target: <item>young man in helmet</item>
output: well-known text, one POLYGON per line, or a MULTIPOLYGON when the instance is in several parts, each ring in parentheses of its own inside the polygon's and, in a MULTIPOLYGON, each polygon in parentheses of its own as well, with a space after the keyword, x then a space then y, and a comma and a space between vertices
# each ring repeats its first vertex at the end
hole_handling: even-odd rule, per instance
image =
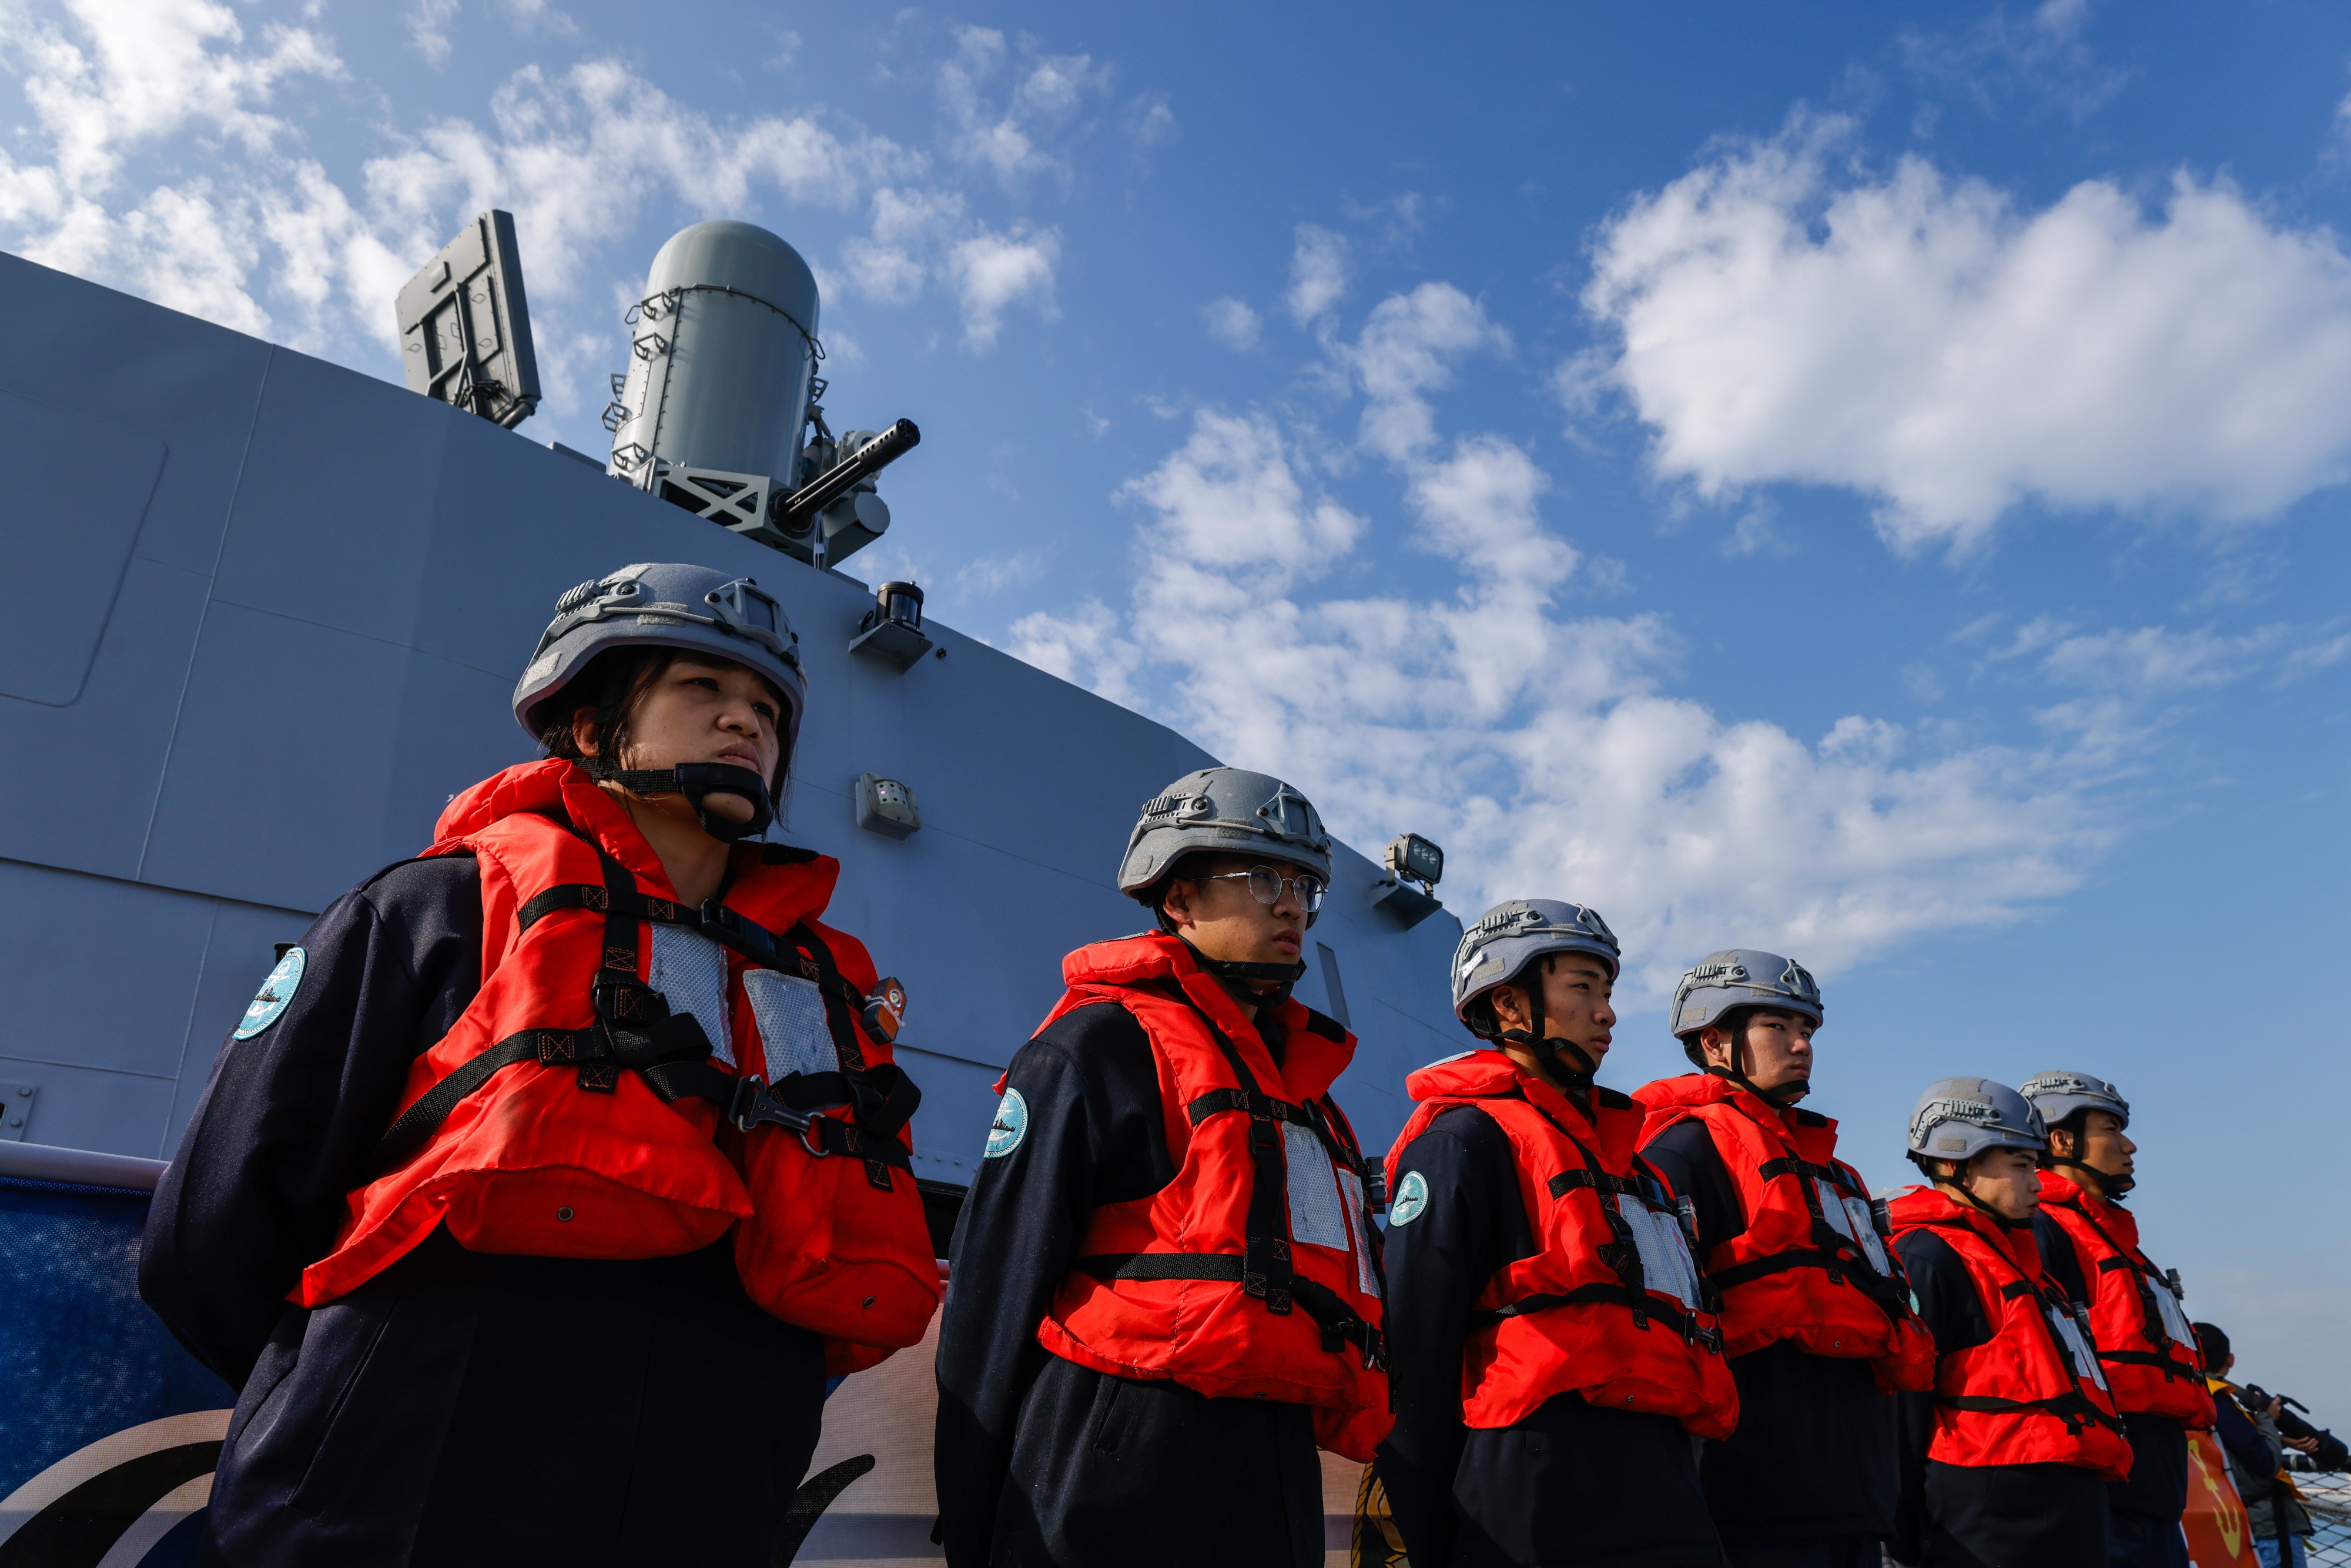
POLYGON ((1318 1445, 1362 1460, 1386 1427, 1378 1251, 1364 1157, 1330 1091, 1355 1050, 1347 1030, 1290 998, 1330 873, 1330 841, 1312 807, 1290 787, 1264 774, 1220 767, 1185 776, 1143 806, 1117 883, 1153 912, 1155 930, 1081 948, 1063 961, 1064 997, 1006 1071, 998 1112, 959 1221, 939 1346, 935 1465, 941 1537, 951 1567, 1076 1564, 1320 1568, 1324 1551, 1318 1445))
POLYGON ((2107 1557, 2105 1486, 2126 1478, 2133 1462, 2079 1310, 2045 1270, 2033 1234, 2044 1132, 2039 1115, 2015 1090, 1981 1078, 1953 1078, 1933 1083, 1916 1105, 1908 1126, 1908 1155, 1934 1185, 1907 1190, 1888 1204, 1896 1246, 1938 1355, 1933 1393, 1897 1396, 1897 1453, 1904 1486, 1892 1555, 1907 1565, 2098 1564, 2107 1557))
POLYGON ((1710 1294, 1696 1270, 1676 1198, 1635 1150, 1643 1116, 1632 1100, 1593 1081, 1612 1042, 1618 944, 1596 912, 1567 902, 1527 899, 1497 905, 1466 931, 1452 967, 1455 1012, 1484 1047, 1422 1068, 1406 1082, 1416 1106, 1390 1156, 1389 1325, 1396 1424, 1376 1463, 1395 1520, 1413 1563, 1458 1566, 1608 1563, 1614 1568, 1712 1568, 1722 1561, 1698 1478, 1691 1437, 1728 1437, 1738 1412, 1710 1294))
POLYGON ((2180 1302, 2177 1275, 2158 1270, 2137 1246, 2137 1221, 2120 1201, 2135 1184, 2135 1143, 2126 1135, 2130 1109, 2112 1083, 2087 1074, 2059 1070, 2034 1074, 2020 1087, 2048 1129, 2035 1237, 2050 1273, 2086 1312, 2095 1346, 2135 1457, 2129 1478, 2108 1490, 2110 1560, 2116 1568, 2189 1568, 2186 1545, 2179 1526, 2189 1496, 2188 1430, 2210 1428, 2215 1416, 2194 1333, 2180 1302))
POLYGON ((812 852, 745 841, 765 826, 799 724, 805 682, 780 609, 750 580, 686 564, 632 566, 564 595, 515 695, 515 716, 549 753, 453 797, 425 855, 381 872, 331 905, 284 956, 225 1049, 152 1210, 141 1259, 141 1291, 186 1345, 242 1391, 210 1491, 209 1550, 233 1563, 475 1564, 689 1562, 762 1568, 816 1443, 827 1379, 920 1339, 939 1288, 901 1132, 915 1095, 889 1059, 887 1025, 860 1019, 876 977, 862 946, 819 922, 839 867, 812 852), (830 1256, 836 1226, 861 1237, 858 1259, 830 1256))
POLYGON ((1823 1005, 1811 974, 1778 954, 1740 949, 1714 953, 1683 976, 1673 999, 1669 1023, 1698 1072, 1649 1083, 1633 1096, 1646 1111, 1642 1154, 1695 1206, 1699 1259, 1721 1295, 1725 1351, 1740 1396, 1738 1430, 1705 1450, 1699 1464, 1709 1506, 1732 1568, 1876 1568, 1897 1500, 1890 1392, 1931 1386, 1935 1345, 1908 1303, 1908 1288, 1876 1230, 1868 1190, 1856 1171, 1835 1156, 1836 1123, 1796 1105, 1810 1092, 1823 1005))

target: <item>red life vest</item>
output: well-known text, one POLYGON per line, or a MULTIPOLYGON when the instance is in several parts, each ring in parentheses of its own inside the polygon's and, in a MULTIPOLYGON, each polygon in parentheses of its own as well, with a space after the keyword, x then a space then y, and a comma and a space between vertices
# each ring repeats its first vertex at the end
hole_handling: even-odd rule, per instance
POLYGON ((306 1270, 291 1299, 311 1308, 350 1293, 442 1227, 471 1251, 614 1260, 678 1255, 713 1244, 729 1232, 747 1293, 772 1315, 825 1334, 833 1371, 855 1370, 921 1338, 941 1291, 902 1129, 918 1096, 858 1015, 875 974, 861 944, 817 923, 839 873, 835 861, 783 846, 737 845, 724 903, 698 915, 677 903, 657 858, 624 810, 572 762, 552 759, 509 768, 452 800, 428 854, 472 852, 479 869, 485 930, 481 988, 454 1027, 414 1062, 373 1176, 352 1193, 333 1249, 306 1270), (709 959, 709 1017, 724 998, 733 1069, 709 1058, 712 1044, 691 1012, 675 1012, 649 981, 658 943, 643 940, 648 922, 685 928, 724 945, 724 967, 709 959))
POLYGON ((2165 1416, 2193 1430, 2211 1427, 2215 1420, 2214 1405, 2205 1384, 2199 1349, 2170 1277, 2159 1272, 2139 1249, 2137 1217, 2053 1170, 2042 1172, 2041 1210, 2061 1228, 2074 1246, 2086 1288, 2090 1291, 2089 1322, 2117 1411, 2165 1416))
POLYGON ((1402 1153, 1443 1111, 1470 1105, 1491 1118, 1510 1140, 1523 1205, 1540 1250, 1500 1270, 1481 1294, 1463 1356, 1464 1420, 1470 1427, 1495 1428, 1514 1425, 1557 1394, 1574 1392, 1593 1406, 1670 1415, 1698 1437, 1723 1439, 1735 1428, 1739 1398, 1725 1360, 1711 1292, 1696 1270, 1682 1211, 1664 1182, 1634 1153, 1643 1115, 1626 1095, 1594 1087, 1590 1114, 1549 1083, 1524 1073, 1499 1051, 1480 1050, 1426 1066, 1406 1080, 1416 1107, 1388 1158, 1390 1191, 1403 1179, 1402 1153))
POLYGON ((1898 1195, 1887 1205, 1896 1238, 1924 1230, 1946 1242, 1965 1266, 1993 1334, 1984 1344, 1938 1358, 1936 1425, 1928 1457, 1959 1467, 2054 1462, 2083 1466, 2115 1482, 2127 1478, 2133 1458, 2099 1371, 2087 1331, 2054 1282, 2047 1279, 2030 1228, 2005 1228, 1980 1211, 1936 1189, 1921 1187, 1898 1195))
POLYGON ((1177 936, 1155 932, 1080 948, 1063 961, 1066 993, 1044 1022, 1090 1004, 1117 1003, 1139 1021, 1153 1049, 1175 1178, 1155 1195, 1095 1207, 1081 1240, 1077 1266, 1061 1287, 1037 1333, 1040 1344, 1061 1358, 1120 1377, 1173 1380, 1210 1397, 1259 1397, 1311 1406, 1321 1446, 1364 1461, 1391 1424, 1380 1329, 1383 1283, 1359 1145, 1328 1089, 1353 1057, 1356 1041, 1343 1028, 1288 998, 1270 1011, 1284 1045, 1278 1064, 1261 1032, 1177 936))
POLYGON ((1866 1186, 1854 1167, 1835 1158, 1836 1123, 1811 1112, 1776 1107, 1720 1076, 1694 1072, 1652 1082, 1633 1094, 1647 1113, 1640 1139, 1645 1146, 1671 1126, 1691 1118, 1703 1123, 1737 1192, 1747 1228, 1712 1250, 1705 1268, 1721 1294, 1725 1355, 1734 1359, 1786 1338, 1815 1355, 1867 1359, 1884 1390, 1925 1391, 1934 1384, 1935 1351, 1932 1335, 1913 1312, 1900 1263, 1880 1237, 1866 1186))

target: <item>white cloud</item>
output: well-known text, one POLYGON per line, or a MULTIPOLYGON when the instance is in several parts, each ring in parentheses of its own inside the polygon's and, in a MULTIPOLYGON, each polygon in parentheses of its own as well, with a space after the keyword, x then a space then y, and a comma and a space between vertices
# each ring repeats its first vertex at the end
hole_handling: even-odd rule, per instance
POLYGON ((1002 312, 1015 303, 1028 302, 1048 319, 1057 315, 1053 300, 1054 270, 1061 243, 1059 229, 1035 231, 1018 225, 1008 235, 985 230, 955 245, 946 255, 946 270, 957 287, 965 319, 964 346, 976 350, 991 347, 999 332, 1002 312))
POLYGON ((883 187, 872 196, 872 219, 869 236, 847 242, 841 256, 853 285, 869 298, 893 305, 908 303, 920 293, 929 271, 923 256, 944 242, 964 221, 964 200, 958 193, 938 189, 883 187))
POLYGON ((2179 175, 2155 214, 2109 181, 2086 181, 2039 212, 1977 180, 1949 181, 1917 157, 1873 176, 1844 156, 1848 123, 1798 115, 1776 139, 1731 146, 1657 193, 1637 198, 1600 230, 1584 308, 1614 339, 1606 378, 1651 429, 1654 470, 1711 498, 1782 480, 1848 487, 1877 498, 1879 528, 1898 548, 1980 546, 2002 513, 2025 500, 2066 509, 2113 508, 2232 524, 2263 518, 2351 471, 2351 262, 2331 232, 2275 225, 2230 185, 2179 175))
MULTIPOLYGON (((1969 99, 1986 115, 1995 114, 2005 100, 2019 98, 2061 110, 2077 121, 2085 120, 2121 91, 2128 78, 2125 70, 2101 66, 2083 37, 2091 10, 2089 0, 2045 0, 2020 18, 2001 5, 1958 32, 1940 34, 1905 30, 1896 42, 1907 65, 1928 82, 1969 99)), ((1922 133, 1933 131, 1934 114, 1922 109, 1922 133)))
POLYGON ((1154 91, 1141 95, 1129 104, 1124 118, 1124 126, 1135 150, 1139 152, 1172 143, 1181 137, 1181 128, 1165 92, 1154 91))
POLYGON ((1222 345, 1238 351, 1246 351, 1256 347, 1259 340, 1261 324, 1258 314, 1240 299, 1233 297, 1223 297, 1209 302, 1201 308, 1202 318, 1211 337, 1222 345))
POLYGON ((2083 632, 2044 615, 2020 627, 2008 644, 1989 655, 1992 663, 2032 657, 2038 674, 2057 685, 2137 699, 2154 699, 2198 690, 2212 690, 2262 675, 2283 682, 2338 663, 2351 648, 2351 639, 2326 626, 2312 632, 2278 622, 2233 634, 2201 626, 2177 631, 2160 625, 2083 632))
MULTIPOLYGON (((1018 189, 1030 174, 1050 172, 1067 178, 1070 163, 1056 143, 1071 131, 1083 131, 1078 117, 1090 101, 1109 92, 1111 71, 1084 56, 1029 56, 1008 93, 998 102, 988 101, 988 89, 1010 56, 1003 34, 997 30, 967 26, 956 29, 957 53, 939 68, 941 99, 956 130, 952 147, 957 160, 989 170, 1008 191, 1018 189)), ((1165 115, 1165 130, 1173 130, 1173 114, 1165 115)), ((1153 123, 1146 112, 1142 125, 1153 123)))
POLYGON ((981 557, 966 563, 954 572, 954 582, 965 599, 987 598, 1014 587, 1023 586, 1035 580, 1042 570, 1042 563, 1035 557, 1024 552, 1006 557, 981 557))
POLYGON ((412 45, 428 64, 437 68, 446 64, 454 47, 447 27, 458 12, 460 0, 413 0, 402 19, 412 45))
POLYGON ((1353 387, 1384 413, 1365 421, 1361 448, 1393 466, 1427 586, 1377 593, 1346 588, 1374 525, 1314 487, 1296 443, 1269 414, 1197 412, 1183 444, 1121 493, 1140 509, 1134 596, 1124 613, 1092 601, 1070 615, 1032 614, 1012 628, 1016 653, 1122 701, 1147 704, 1224 758, 1293 778, 1358 842, 1411 829, 1436 836, 1449 851, 1448 904, 1467 915, 1499 897, 1541 893, 1594 902, 1628 938, 1635 974, 1653 990, 1735 928, 1831 971, 1919 933, 1998 923, 2072 885, 2100 832, 2066 749, 1939 748, 1886 722, 1849 716, 1811 744, 1770 723, 1732 721, 1662 691, 1677 643, 1662 617, 1572 617, 1557 602, 1587 567, 1541 514, 1550 479, 1520 446, 1494 434, 1440 439, 1428 400, 1463 356, 1503 341, 1466 294, 1438 283, 1381 302, 1353 341, 1332 346, 1353 387))
MULTIPOLYGON (((671 99, 623 65, 607 59, 515 72, 493 95, 487 124, 451 117, 401 133, 346 186, 307 154, 273 99, 289 83, 348 74, 329 38, 315 30, 270 25, 250 38, 231 6, 203 0, 76 0, 49 19, 24 18, 0 40, 0 62, 19 78, 34 121, 0 157, 0 243, 26 255, 250 332, 282 334, 305 349, 355 340, 391 346, 390 298, 465 215, 494 205, 514 211, 526 257, 543 361, 560 364, 579 334, 567 317, 568 300, 649 200, 664 196, 716 215, 746 209, 769 190, 792 202, 849 206, 873 185, 921 170, 921 158, 883 139, 836 131, 809 116, 761 116, 723 123, 671 99), (161 178, 133 162, 183 140, 204 146, 204 178, 161 178)), ((569 23, 547 5, 507 0, 506 14, 517 26, 559 33, 569 23)), ((455 13, 431 2, 407 16, 428 33, 455 13)))
POLYGON ((1451 284, 1431 280, 1406 294, 1392 295, 1374 308, 1355 344, 1336 349, 1337 357, 1358 381, 1368 400, 1363 418, 1363 441, 1369 449, 1392 461, 1405 461, 1435 442, 1434 412, 1424 395, 1450 384, 1453 362, 1479 349, 1509 350, 1509 335, 1488 319, 1481 306, 1451 284))
POLYGON ((1343 296, 1349 278, 1349 248, 1345 237, 1313 224, 1297 225, 1287 301, 1293 318, 1303 326, 1329 309, 1343 296))

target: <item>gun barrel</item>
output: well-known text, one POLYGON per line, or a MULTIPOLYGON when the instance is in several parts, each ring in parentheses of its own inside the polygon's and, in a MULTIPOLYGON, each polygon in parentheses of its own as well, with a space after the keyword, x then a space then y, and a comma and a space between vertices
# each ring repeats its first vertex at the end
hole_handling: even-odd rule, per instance
POLYGON ((902 417, 879 435, 796 491, 774 501, 772 521, 786 534, 804 533, 819 512, 915 446, 922 437, 915 423, 902 417))

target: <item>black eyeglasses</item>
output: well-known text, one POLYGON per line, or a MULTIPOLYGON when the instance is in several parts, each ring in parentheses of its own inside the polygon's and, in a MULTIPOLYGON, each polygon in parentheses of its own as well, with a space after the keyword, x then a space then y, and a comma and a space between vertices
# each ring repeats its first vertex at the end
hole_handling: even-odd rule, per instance
POLYGON ((1310 914, 1318 912, 1327 886, 1322 878, 1307 873, 1286 876, 1271 867, 1260 865, 1246 871, 1206 875, 1192 879, 1203 882, 1219 880, 1245 880, 1253 897, 1261 904, 1273 906, 1280 902, 1285 885, 1290 888, 1305 911, 1310 914))

